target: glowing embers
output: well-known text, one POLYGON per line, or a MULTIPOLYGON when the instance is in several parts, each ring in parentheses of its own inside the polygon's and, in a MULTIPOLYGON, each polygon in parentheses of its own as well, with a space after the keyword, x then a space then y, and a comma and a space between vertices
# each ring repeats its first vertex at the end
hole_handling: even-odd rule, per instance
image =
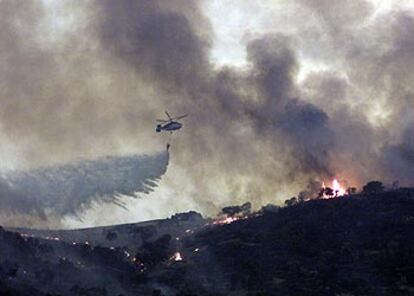
POLYGON ((175 252, 174 254, 170 259, 171 261, 175 261, 175 262, 179 261, 183 261, 183 257, 182 257, 180 252, 175 252))
POLYGON ((347 192, 345 188, 343 188, 337 179, 334 179, 331 184, 331 187, 327 187, 325 184, 325 182, 322 183, 322 187, 319 197, 327 199, 332 198, 343 196, 347 194, 347 192))
POLYGON ((217 219, 212 222, 213 225, 219 225, 230 224, 236 221, 241 219, 243 217, 237 216, 224 216, 217 219))

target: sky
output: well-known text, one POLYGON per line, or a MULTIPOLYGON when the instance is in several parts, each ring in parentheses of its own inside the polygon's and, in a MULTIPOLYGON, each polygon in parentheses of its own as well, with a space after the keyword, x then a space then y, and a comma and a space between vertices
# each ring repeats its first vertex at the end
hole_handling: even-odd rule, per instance
MULTIPOLYGON (((0 169, 6 177, 10 171, 29 172, 47 167, 55 167, 109 156, 156 155, 165 150, 166 142, 171 144, 168 166, 160 178, 154 191, 138 198, 123 197, 123 207, 110 202, 79 203, 77 215, 62 215, 55 205, 50 208, 53 219, 38 221, 47 227, 79 227, 138 221, 169 216, 177 211, 196 210, 212 216, 223 206, 251 201, 256 208, 268 203, 280 204, 292 196, 312 196, 320 187, 321 182, 336 178, 346 186, 360 187, 369 180, 378 179, 389 185, 397 181, 403 186, 414 186, 414 108, 413 88, 414 58, 414 1, 371 0, 337 1, 320 0, 266 1, 228 0, 108 1, 1 0, 0 5, 0 147, 0 169), (155 119, 164 117, 164 109, 175 115, 188 114, 183 129, 172 135, 155 133, 155 119)), ((11 223, 10 211, 0 215, 0 223, 11 223)), ((27 213, 19 210, 24 205, 10 204, 11 213, 27 213)), ((3 203, 9 203, 11 198, 1 197, 3 203)))
MULTIPOLYGON (((294 34, 297 29, 297 18, 298 14, 304 14, 300 16, 311 18, 308 12, 300 12, 300 5, 295 5, 289 4, 289 1, 273 1, 261 0, 257 1, 233 0, 212 0, 203 2, 203 8, 214 28, 215 36, 213 47, 211 51, 211 56, 212 60, 221 65, 227 64, 231 65, 246 66, 246 60, 245 45, 249 35, 257 33, 263 34, 275 31, 289 31, 294 34), (277 23, 277 28, 273 25, 277 23)), ((388 13, 397 7, 403 7, 411 10, 414 2, 410 1, 376 0, 369 1, 373 6, 371 14, 368 19, 372 21, 376 18, 388 13)), ((317 66, 309 59, 304 71, 309 70, 317 66)))

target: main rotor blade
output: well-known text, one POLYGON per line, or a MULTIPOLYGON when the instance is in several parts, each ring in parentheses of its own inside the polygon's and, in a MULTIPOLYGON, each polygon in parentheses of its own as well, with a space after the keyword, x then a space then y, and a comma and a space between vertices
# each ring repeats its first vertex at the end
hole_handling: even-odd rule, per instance
POLYGON ((173 118, 173 120, 178 120, 186 117, 189 115, 184 115, 177 117, 173 118))
POLYGON ((172 121, 172 119, 168 112, 166 110, 165 113, 168 117, 170 121, 171 119, 172 121))
POLYGON ((188 116, 188 114, 187 114, 180 116, 172 119, 177 120, 184 118, 188 116))
POLYGON ((156 122, 162 122, 163 123, 168 122, 170 121, 162 120, 157 119, 156 122))

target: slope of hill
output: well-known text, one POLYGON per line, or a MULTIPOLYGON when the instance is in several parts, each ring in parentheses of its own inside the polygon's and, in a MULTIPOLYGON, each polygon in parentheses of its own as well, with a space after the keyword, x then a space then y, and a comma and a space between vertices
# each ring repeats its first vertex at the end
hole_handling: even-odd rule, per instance
POLYGON ((360 195, 326 200, 314 200, 276 210, 259 212, 229 224, 218 224, 195 213, 178 214, 169 219, 137 224, 120 225, 103 228, 70 231, 40 232, 19 229, 26 235, 0 230, 0 295, 11 295, 410 295, 414 293, 414 198, 410 190, 398 190, 369 196, 360 195), (49 239, 29 237, 32 235, 44 236, 49 239), (81 234, 82 240, 75 241, 81 234), (83 242, 89 236, 88 243, 83 242))

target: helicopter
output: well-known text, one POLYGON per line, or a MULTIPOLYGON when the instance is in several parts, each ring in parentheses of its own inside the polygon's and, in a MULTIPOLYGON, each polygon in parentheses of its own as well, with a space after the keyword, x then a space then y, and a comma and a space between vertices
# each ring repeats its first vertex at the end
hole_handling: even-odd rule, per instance
POLYGON ((162 120, 158 119, 155 121, 159 122, 156 127, 156 132, 166 131, 170 131, 170 133, 173 133, 173 131, 178 130, 184 125, 176 120, 178 120, 188 116, 187 114, 183 115, 173 118, 170 115, 166 110, 165 112, 166 116, 167 114, 168 120, 162 120))

